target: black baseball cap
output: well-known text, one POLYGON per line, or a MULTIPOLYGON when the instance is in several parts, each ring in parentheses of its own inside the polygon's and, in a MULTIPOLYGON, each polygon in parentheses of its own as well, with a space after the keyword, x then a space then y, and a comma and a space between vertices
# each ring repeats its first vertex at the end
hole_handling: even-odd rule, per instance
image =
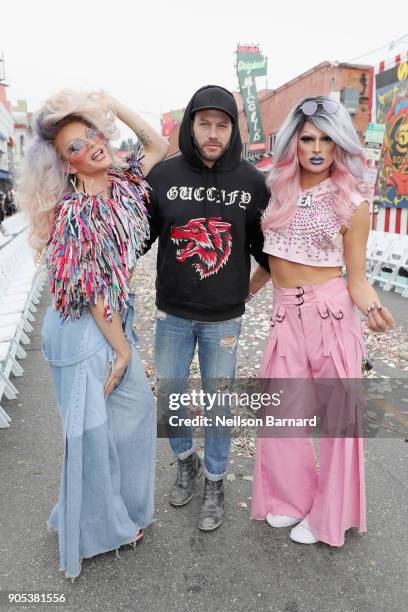
POLYGON ((207 86, 195 92, 191 112, 191 117, 193 117, 194 113, 201 110, 212 109, 220 110, 228 114, 234 123, 237 119, 237 106, 233 94, 224 88, 219 86, 207 86))

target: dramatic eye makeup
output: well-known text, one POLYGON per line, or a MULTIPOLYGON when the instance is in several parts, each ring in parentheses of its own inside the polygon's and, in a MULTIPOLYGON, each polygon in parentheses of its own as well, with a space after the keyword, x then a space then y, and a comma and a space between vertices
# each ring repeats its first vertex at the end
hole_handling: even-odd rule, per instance
POLYGON ((74 156, 78 154, 86 143, 85 143, 83 139, 73 139, 68 145, 66 150, 66 154, 69 156, 74 156))
POLYGON ((100 142, 104 141, 104 136, 96 127, 91 126, 86 128, 85 133, 85 138, 78 137, 71 140, 68 145, 66 151, 66 155, 68 158, 77 156, 81 155, 85 152, 87 148, 89 143, 94 142, 100 142))
MULTIPOLYGON (((299 137, 300 140, 305 143, 309 143, 315 141, 315 137, 309 136, 311 135, 304 134, 299 137)), ((322 136, 320 140, 324 142, 328 142, 329 143, 333 142, 333 141, 329 136, 325 135, 326 136, 322 136)))

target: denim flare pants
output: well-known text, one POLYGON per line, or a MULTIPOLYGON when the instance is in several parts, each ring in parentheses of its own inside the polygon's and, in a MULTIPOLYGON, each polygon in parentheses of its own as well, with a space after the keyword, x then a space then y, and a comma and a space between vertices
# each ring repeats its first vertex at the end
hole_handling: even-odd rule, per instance
POLYGON ((43 325, 43 353, 51 367, 64 442, 64 451, 59 498, 48 520, 48 529, 57 529, 59 538, 60 570, 65 572, 66 577, 77 577, 81 570, 81 560, 115 549, 133 539, 139 529, 148 526, 153 520, 156 428, 155 404, 142 362, 134 345, 135 337, 132 330, 134 294, 123 318, 125 332, 132 346, 131 360, 122 381, 106 399, 104 395, 104 388, 113 354, 111 347, 98 327, 88 308, 84 307, 80 318, 64 322, 52 307, 48 308, 43 325))

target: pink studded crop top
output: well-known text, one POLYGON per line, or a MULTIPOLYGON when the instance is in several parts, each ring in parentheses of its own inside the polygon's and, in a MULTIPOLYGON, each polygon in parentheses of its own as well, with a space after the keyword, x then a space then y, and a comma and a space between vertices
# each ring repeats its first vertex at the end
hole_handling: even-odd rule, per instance
MULTIPOLYGON (((296 213, 289 226, 281 229, 267 229, 264 234, 264 252, 277 257, 306 265, 334 267, 343 265, 343 237, 340 231, 342 223, 334 208, 334 194, 335 188, 330 177, 312 188, 299 194, 296 213)), ((350 206, 350 217, 357 208, 367 197, 353 191, 350 206)))

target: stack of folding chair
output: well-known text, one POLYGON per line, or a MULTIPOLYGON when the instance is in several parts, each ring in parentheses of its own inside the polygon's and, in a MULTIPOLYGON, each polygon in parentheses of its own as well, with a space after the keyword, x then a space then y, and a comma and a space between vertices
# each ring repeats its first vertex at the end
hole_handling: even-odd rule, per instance
POLYGON ((10 418, 1 406, 2 395, 9 399, 14 399, 18 392, 14 384, 10 379, 11 374, 17 377, 22 375, 24 371, 18 360, 26 358, 26 353, 21 344, 28 344, 30 340, 27 334, 33 329, 31 323, 34 319, 34 315, 46 277, 44 269, 35 265, 32 250, 28 245, 27 236, 27 230, 22 230, 19 234, 0 248, 0 428, 9 426, 10 418))
POLYGON ((7 218, 3 222, 2 227, 11 237, 18 234, 27 228, 28 223, 27 218, 24 212, 18 212, 13 215, 7 218))
POLYGON ((13 236, 8 234, 7 235, 3 234, 0 230, 0 249, 13 239, 13 236))
MULTIPOLYGON (((370 230, 366 247, 366 272, 368 280, 373 284, 372 278, 374 274, 377 276, 381 273, 381 267, 385 254, 390 247, 395 238, 396 234, 387 233, 382 231, 370 230)), ((346 267, 344 264, 343 269, 343 274, 346 274, 346 267)), ((383 281, 384 277, 381 277, 381 281, 383 281)))
POLYGON ((375 232, 375 236, 369 239, 367 250, 367 263, 368 279, 371 284, 378 282, 381 288, 387 291, 393 289, 404 297, 408 297, 408 237, 403 235, 383 232, 375 232))
POLYGON ((386 275, 383 272, 384 263, 387 257, 391 252, 395 241, 398 236, 398 234, 376 231, 374 237, 369 240, 366 258, 368 271, 368 279, 371 284, 374 284, 375 282, 384 283, 386 275))
POLYGON ((408 285, 406 276, 401 275, 401 271, 404 270, 408 273, 408 236, 399 236, 394 239, 390 248, 385 253, 381 268, 386 268, 388 272, 387 278, 385 279, 382 287, 384 291, 388 291, 392 289, 400 293, 405 297, 408 295, 408 285))
POLYGON ((368 278, 373 271, 375 263, 374 259, 376 254, 375 252, 379 238, 379 234, 383 234, 383 232, 378 232, 374 230, 370 230, 368 238, 366 248, 366 271, 368 278))

